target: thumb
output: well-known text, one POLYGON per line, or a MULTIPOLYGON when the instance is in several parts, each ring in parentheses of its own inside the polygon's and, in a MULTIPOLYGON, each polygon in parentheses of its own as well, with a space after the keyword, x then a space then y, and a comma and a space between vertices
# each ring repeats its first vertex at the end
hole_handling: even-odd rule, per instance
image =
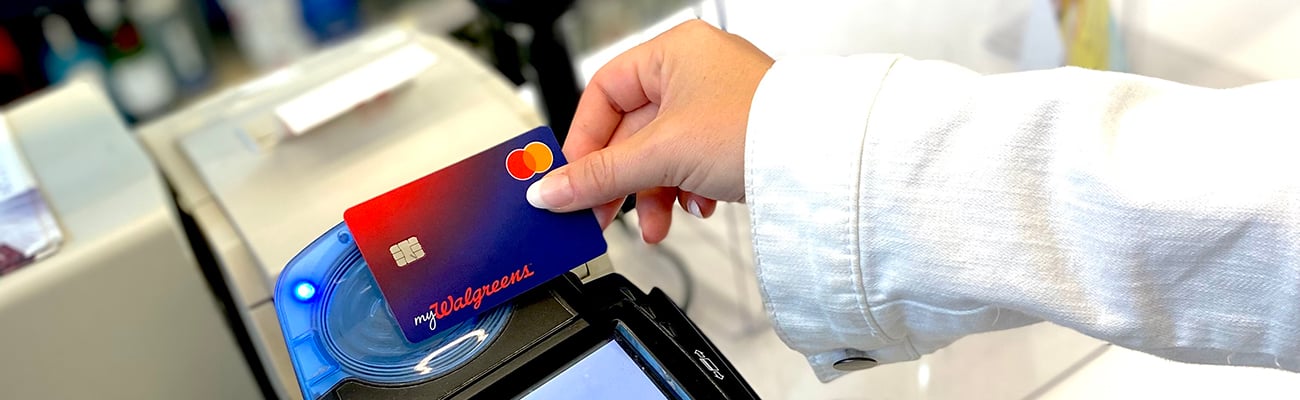
POLYGON ((645 135, 637 135, 627 140, 589 153, 566 165, 551 172, 528 188, 526 196, 529 203, 535 207, 560 212, 567 212, 594 207, 642 190, 667 185, 666 160, 647 156, 641 147, 645 135))

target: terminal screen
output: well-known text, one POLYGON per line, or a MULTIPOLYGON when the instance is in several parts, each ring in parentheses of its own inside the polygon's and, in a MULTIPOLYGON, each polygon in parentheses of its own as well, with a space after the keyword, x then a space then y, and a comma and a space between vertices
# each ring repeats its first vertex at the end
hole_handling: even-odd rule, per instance
POLYGON ((642 369, 617 342, 612 340, 606 342, 584 357, 563 370, 521 397, 522 400, 595 399, 658 400, 669 399, 642 369))

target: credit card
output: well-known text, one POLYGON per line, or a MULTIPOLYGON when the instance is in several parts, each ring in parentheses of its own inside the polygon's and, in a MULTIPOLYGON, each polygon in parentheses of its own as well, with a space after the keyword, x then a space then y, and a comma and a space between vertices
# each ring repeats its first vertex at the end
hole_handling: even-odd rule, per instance
POLYGON ((539 127, 452 165, 346 210, 344 218, 392 313, 408 341, 416 343, 505 302, 606 252, 606 245, 599 226, 591 210, 558 214, 530 206, 526 199, 527 188, 547 172, 567 163, 550 128, 539 127))

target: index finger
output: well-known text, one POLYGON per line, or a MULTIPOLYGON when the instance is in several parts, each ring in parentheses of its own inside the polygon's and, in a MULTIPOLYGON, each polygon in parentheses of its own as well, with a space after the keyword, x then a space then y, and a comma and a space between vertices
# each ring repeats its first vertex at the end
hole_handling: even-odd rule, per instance
POLYGON ((626 114, 647 104, 660 101, 659 85, 660 81, 659 72, 663 59, 651 41, 637 46, 619 55, 604 66, 595 74, 582 95, 577 106, 573 122, 562 150, 568 160, 575 160, 592 152, 608 146, 613 135, 626 114))

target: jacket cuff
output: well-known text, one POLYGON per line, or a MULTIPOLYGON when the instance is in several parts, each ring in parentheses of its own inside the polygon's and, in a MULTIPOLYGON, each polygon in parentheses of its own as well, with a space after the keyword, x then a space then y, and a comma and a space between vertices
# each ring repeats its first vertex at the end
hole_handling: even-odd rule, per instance
POLYGON ((863 145, 871 108, 885 76, 900 56, 888 55, 786 59, 776 62, 761 81, 752 101, 747 128, 745 167, 746 199, 751 215, 757 274, 765 306, 779 337, 790 347, 804 354, 823 382, 844 374, 832 366, 845 358, 868 357, 883 362, 911 360, 920 357, 906 338, 891 338, 875 324, 866 301, 857 236, 859 229, 858 207, 863 145))

